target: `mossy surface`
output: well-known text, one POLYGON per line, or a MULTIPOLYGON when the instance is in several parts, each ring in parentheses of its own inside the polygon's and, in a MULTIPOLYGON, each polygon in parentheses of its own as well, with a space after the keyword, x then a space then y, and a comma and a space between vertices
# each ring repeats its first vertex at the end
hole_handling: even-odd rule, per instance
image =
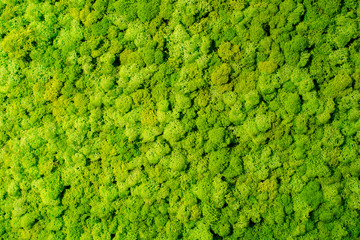
POLYGON ((78 240, 183 239, 195 240, 228 239, 359 239, 360 232, 360 3, 356 0, 128 0, 0 0, 0 239, 78 240))

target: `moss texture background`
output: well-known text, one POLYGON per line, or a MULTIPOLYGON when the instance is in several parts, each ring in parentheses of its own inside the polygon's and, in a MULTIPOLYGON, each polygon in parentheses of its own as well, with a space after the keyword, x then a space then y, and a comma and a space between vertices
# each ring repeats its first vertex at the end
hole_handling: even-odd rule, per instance
POLYGON ((360 3, 356 0, 132 0, 0 0, 0 239, 78 240, 187 239, 193 240, 228 239, 359 239, 360 231, 360 21, 360 3))

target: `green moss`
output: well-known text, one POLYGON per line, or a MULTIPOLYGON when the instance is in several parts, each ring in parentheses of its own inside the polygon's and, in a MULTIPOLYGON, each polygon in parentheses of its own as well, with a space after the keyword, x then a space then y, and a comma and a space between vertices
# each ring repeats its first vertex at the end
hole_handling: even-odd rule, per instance
POLYGON ((174 151, 171 156, 169 166, 173 171, 180 171, 184 169, 186 165, 186 161, 185 156, 181 153, 182 152, 174 151))
POLYGON ((266 73, 268 74, 272 73, 276 70, 278 66, 277 65, 274 61, 268 60, 270 61, 266 61, 258 63, 258 67, 259 69, 262 73, 266 73))
POLYGON ((186 132, 183 125, 180 121, 172 121, 165 127, 164 132, 164 138, 171 143, 177 142, 179 140, 184 136, 186 132))
POLYGON ((32 30, 30 29, 12 29, 10 33, 1 41, 1 46, 3 50, 7 53, 10 58, 22 60, 29 57, 30 51, 35 48, 34 47, 36 43, 36 39, 32 30))
POLYGON ((286 96, 284 100, 284 107, 286 111, 290 114, 295 114, 299 112, 300 112, 301 108, 301 100, 299 95, 295 93, 294 93, 286 96))
POLYGON ((2 0, 0 7, 0 239, 296 239, 358 239, 360 234, 359 205, 360 182, 359 145, 360 140, 359 3, 355 0, 304 1, 286 0, 231 1, 137 0, 20 1, 2 0))
POLYGON ((212 73, 211 78, 212 83, 216 85, 221 85, 227 83, 229 80, 229 75, 231 72, 231 67, 227 64, 222 64, 212 73))

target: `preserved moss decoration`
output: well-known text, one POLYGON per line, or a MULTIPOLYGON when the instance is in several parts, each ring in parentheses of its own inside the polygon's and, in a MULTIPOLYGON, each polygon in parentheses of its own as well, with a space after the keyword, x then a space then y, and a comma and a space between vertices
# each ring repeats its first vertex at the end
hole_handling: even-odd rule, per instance
POLYGON ((19 240, 87 240, 186 239, 190 240, 283 239, 360 239, 360 2, 355 0, 45 0, 0 0, 0 239, 19 240))

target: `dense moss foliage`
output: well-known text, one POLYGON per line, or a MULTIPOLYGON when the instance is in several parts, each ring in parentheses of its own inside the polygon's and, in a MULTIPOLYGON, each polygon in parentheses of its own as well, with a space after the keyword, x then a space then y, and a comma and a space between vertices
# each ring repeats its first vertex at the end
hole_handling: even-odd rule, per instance
POLYGON ((58 0, 0 0, 0 239, 78 240, 188 239, 195 240, 228 239, 358 239, 360 234, 360 5, 356 0, 58 0))

